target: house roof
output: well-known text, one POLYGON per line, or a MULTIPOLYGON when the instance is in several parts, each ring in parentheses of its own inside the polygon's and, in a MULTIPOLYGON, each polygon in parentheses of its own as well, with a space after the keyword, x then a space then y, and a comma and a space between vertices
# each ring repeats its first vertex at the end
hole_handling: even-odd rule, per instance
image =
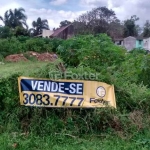
POLYGON ((67 28, 73 24, 70 24, 64 27, 62 27, 60 28, 55 30, 53 34, 50 36, 54 37, 58 36, 59 32, 60 33, 67 28))
POLYGON ((39 35, 33 37, 41 37, 43 35, 41 34, 39 35))
POLYGON ((116 38, 113 40, 118 41, 123 41, 125 39, 123 38, 116 38))
POLYGON ((131 38, 129 39, 133 38, 131 39, 135 39, 137 38, 133 36, 129 36, 124 38, 125 39, 131 38))
POLYGON ((142 35, 136 37, 132 36, 125 37, 127 38, 131 37, 129 38, 135 38, 137 40, 143 40, 144 39, 142 35))
POLYGON ((143 40, 144 39, 143 36, 133 37, 135 36, 127 36, 129 37, 121 38, 116 38, 113 40, 117 41, 121 41, 127 38, 135 38, 137 40, 143 40))
POLYGON ((144 39, 143 36, 139 36, 135 38, 138 40, 143 40, 144 39))

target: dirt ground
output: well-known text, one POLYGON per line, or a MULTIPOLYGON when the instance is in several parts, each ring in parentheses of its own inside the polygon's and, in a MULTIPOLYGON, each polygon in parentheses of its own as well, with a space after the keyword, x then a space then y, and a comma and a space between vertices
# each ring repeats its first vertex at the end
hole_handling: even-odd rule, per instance
POLYGON ((49 52, 43 53, 39 53, 31 51, 29 51, 24 54, 18 54, 8 55, 5 59, 5 61, 12 62, 27 61, 30 59, 28 58, 34 58, 38 60, 39 61, 54 61, 59 57, 54 53, 47 53, 49 52))

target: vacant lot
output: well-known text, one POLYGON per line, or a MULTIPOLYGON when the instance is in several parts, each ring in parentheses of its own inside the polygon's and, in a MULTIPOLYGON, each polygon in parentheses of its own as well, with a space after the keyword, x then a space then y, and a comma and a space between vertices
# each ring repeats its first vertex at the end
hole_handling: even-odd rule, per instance
MULTIPOLYGON (((142 49, 136 49, 127 53, 124 49, 113 44, 108 36, 104 35, 93 36, 93 35, 78 36, 65 41, 59 46, 56 42, 55 51, 59 58, 57 61, 51 62, 39 62, 26 54, 28 61, 15 63, 6 63, 0 65, 0 150, 18 149, 23 150, 27 149, 36 150, 46 150, 50 149, 55 150, 102 150, 149 150, 150 148, 150 94, 150 71, 150 55, 142 49), (99 73, 98 81, 107 83, 115 86, 116 101, 117 105, 117 110, 107 109, 68 109, 40 108, 20 106, 17 79, 20 75, 41 78, 49 78, 49 72, 55 73, 59 68, 62 72, 65 70, 80 74, 86 72, 99 73), (60 65, 62 63, 65 65, 60 65)), ((29 49, 32 50, 36 49, 36 51, 42 53, 48 51, 51 47, 44 42, 42 42, 44 46, 39 45, 41 39, 35 39, 35 38, 30 41, 36 41, 34 46, 31 42, 32 47, 28 48, 24 52, 29 49)), ((7 53, 6 48, 1 50, 2 58, 9 54, 19 54, 18 44, 15 44, 16 48, 11 51, 7 53)), ((10 47, 11 50, 14 43, 6 40, 5 45, 10 47)), ((24 42, 19 42, 21 47, 27 48, 26 43, 24 42)))

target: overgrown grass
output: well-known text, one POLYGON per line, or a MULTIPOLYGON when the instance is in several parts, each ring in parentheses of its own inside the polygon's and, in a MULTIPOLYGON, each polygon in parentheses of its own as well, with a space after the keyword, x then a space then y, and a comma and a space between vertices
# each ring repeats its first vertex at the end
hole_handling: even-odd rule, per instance
POLYGON ((31 61, 27 61, 27 62, 9 63, 6 63, 2 65, 0 65, 0 78, 7 78, 7 77, 12 75, 14 74, 21 73, 26 76, 27 75, 35 73, 47 65, 50 62, 40 62, 36 61, 36 62, 31 61))
MULTIPOLYGON (((19 101, 18 87, 17 82, 17 78, 19 75, 23 75, 35 77, 44 77, 48 78, 49 71, 56 69, 56 65, 60 61, 59 59, 56 63, 44 62, 30 62, 8 63, 0 66, 1 71, 3 76, 0 80, 0 114, 1 112, 0 121, 0 149, 6 150, 13 149, 18 149, 22 150, 29 149, 43 150, 49 149, 60 150, 70 150, 79 149, 83 150, 90 149, 88 150, 102 149, 107 150, 111 149, 118 150, 122 149, 127 150, 125 149, 147 150, 150 145, 150 136, 149 132, 150 126, 150 122, 149 113, 143 113, 143 110, 134 110, 129 112, 131 113, 116 111, 118 110, 100 109, 70 109, 36 108, 20 106, 19 101)), ((73 71, 78 71, 82 69, 74 68, 73 71)), ((125 104, 119 103, 118 107, 125 104)))
POLYGON ((27 135, 15 132, 11 132, 13 133, 6 133, 1 135, 0 138, 0 149, 5 150, 10 150, 14 149, 21 150, 149 150, 150 144, 149 137, 150 135, 148 131, 146 134, 139 134, 134 137, 131 139, 122 139, 115 135, 104 134, 98 135, 85 135, 81 137, 70 137, 70 135, 57 134, 53 135, 45 136, 36 136, 32 134, 27 135))

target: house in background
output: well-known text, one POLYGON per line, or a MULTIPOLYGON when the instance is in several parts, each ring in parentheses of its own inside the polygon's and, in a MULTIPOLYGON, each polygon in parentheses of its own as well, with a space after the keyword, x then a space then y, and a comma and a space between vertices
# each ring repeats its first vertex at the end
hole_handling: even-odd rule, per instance
POLYGON ((124 38, 124 47, 128 50, 126 51, 130 51, 135 48, 136 48, 136 39, 137 38, 130 36, 126 38, 124 38))
POLYGON ((146 50, 150 51, 150 38, 145 38, 143 41, 143 48, 146 50))
POLYGON ((54 32, 53 30, 45 30, 44 28, 43 32, 43 36, 41 37, 47 38, 45 37, 49 38, 54 32))
POLYGON ((74 36, 74 26, 71 24, 68 25, 64 27, 61 27, 53 31, 54 30, 45 30, 45 29, 41 32, 43 33, 37 36, 34 37, 38 37, 51 38, 55 38, 68 39, 74 36))
POLYGON ((117 38, 114 40, 116 45, 118 45, 123 46, 124 42, 122 41, 125 39, 121 38, 117 38))
POLYGON ((48 38, 55 32, 53 30, 49 30, 43 29, 42 32, 43 33, 34 37, 41 37, 48 38))
POLYGON ((143 48, 147 50, 150 50, 150 38, 146 40, 141 37, 134 37, 130 36, 128 37, 127 37, 123 39, 124 38, 116 39, 115 40, 115 44, 118 45, 125 47, 127 50, 128 51, 130 51, 134 49, 134 48, 138 48, 143 49, 143 48))
POLYGON ((143 38, 142 37, 138 37, 137 39, 136 37, 136 48, 140 48, 143 49, 143 38))
POLYGON ((50 38, 55 38, 68 39, 74 36, 74 26, 71 24, 67 25, 67 26, 56 29, 52 35, 51 34, 50 38))

